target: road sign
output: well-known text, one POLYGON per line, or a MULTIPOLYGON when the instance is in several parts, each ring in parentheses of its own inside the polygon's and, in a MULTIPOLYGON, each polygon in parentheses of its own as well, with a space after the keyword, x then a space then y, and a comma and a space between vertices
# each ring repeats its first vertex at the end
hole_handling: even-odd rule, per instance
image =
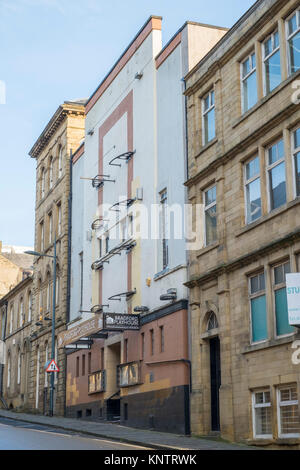
POLYGON ((55 361, 56 360, 52 360, 49 364, 46 370, 46 372, 50 373, 53 372, 59 372, 59 369, 55 361))

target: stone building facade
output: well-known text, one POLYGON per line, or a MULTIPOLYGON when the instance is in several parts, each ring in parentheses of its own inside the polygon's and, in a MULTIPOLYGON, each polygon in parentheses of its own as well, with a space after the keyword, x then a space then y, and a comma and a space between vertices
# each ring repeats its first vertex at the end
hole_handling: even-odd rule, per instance
POLYGON ((84 419, 105 420, 119 420, 122 425, 186 434, 190 433, 189 412, 190 366, 188 343, 188 313, 187 288, 183 285, 187 278, 187 265, 184 236, 174 236, 167 207, 178 207, 182 216, 185 199, 185 103, 182 78, 226 32, 221 28, 190 22, 185 23, 162 49, 162 18, 153 16, 146 22, 88 101, 86 107, 86 140, 73 157, 71 299, 70 322, 63 336, 71 338, 68 344, 59 341, 58 347, 68 346, 67 365, 67 415, 84 419), (114 331, 111 321, 113 317, 128 321, 126 317, 137 319, 139 314, 141 322, 134 331, 118 328, 114 331), (110 318, 110 323, 91 334, 87 327, 103 317, 110 318), (158 220, 150 217, 155 203, 164 215, 158 220), (161 226, 158 236, 153 235, 154 225, 161 226), (77 340, 80 330, 82 339, 77 340))
MULTIPOLYGON (((56 289, 56 323, 55 327, 56 335, 64 328, 68 318, 68 310, 69 220, 70 166, 70 155, 80 144, 84 136, 84 101, 68 101, 59 107, 28 154, 36 160, 36 195, 35 218, 35 251, 53 256, 54 242, 56 236, 57 263, 56 270, 57 274, 56 289)), ((46 256, 34 258, 33 295, 34 293, 33 316, 30 339, 31 343, 31 352, 29 386, 29 405, 31 409, 40 412, 47 413, 49 408, 50 387, 50 378, 45 374, 44 365, 50 360, 52 352, 51 348, 53 277, 53 260, 46 256)), ((57 346, 55 356, 61 371, 55 377, 55 396, 54 413, 59 414, 64 414, 65 392, 65 356, 63 351, 57 352, 57 346)))
POLYGON ((196 250, 190 250, 188 286, 190 290, 192 346, 192 378, 191 423, 193 433, 207 435, 214 431, 231 440, 250 442, 263 445, 300 447, 300 366, 296 349, 300 337, 299 330, 291 326, 288 321, 285 273, 300 271, 300 202, 299 182, 300 110, 295 91, 299 87, 300 69, 300 1, 290 0, 258 0, 186 77, 186 88, 188 123, 188 198, 194 209, 193 228, 203 235, 196 250))
POLYGON ((0 400, 2 405, 10 409, 29 409, 29 374, 31 347, 30 338, 30 333, 33 316, 33 278, 29 275, 0 300, 0 400))

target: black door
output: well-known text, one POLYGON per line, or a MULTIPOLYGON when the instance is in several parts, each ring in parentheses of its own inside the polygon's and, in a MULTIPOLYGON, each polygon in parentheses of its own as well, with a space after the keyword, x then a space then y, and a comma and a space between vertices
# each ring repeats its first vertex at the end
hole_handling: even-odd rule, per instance
POLYGON ((210 364, 211 386, 211 427, 212 431, 220 431, 220 423, 219 400, 219 389, 221 385, 221 379, 220 356, 220 341, 218 337, 210 339, 210 364))

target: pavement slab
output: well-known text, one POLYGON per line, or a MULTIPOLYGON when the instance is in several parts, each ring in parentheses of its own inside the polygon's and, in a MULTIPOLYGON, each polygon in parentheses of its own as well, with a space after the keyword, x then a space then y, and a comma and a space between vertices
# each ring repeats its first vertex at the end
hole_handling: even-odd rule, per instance
POLYGON ((160 432, 156 431, 132 428, 113 423, 78 420, 74 419, 56 416, 52 417, 41 415, 15 412, 8 410, 0 410, 0 417, 14 419, 20 421, 44 425, 61 429, 78 432, 85 434, 102 438, 108 438, 116 441, 145 446, 152 449, 175 450, 254 450, 258 448, 245 445, 229 443, 219 440, 213 439, 199 438, 160 432))

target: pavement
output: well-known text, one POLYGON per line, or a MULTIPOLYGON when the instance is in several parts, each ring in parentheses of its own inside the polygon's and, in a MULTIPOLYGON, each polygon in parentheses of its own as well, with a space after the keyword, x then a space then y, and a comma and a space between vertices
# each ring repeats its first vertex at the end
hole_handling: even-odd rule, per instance
POLYGON ((131 428, 114 423, 87 421, 55 416, 51 417, 42 415, 30 414, 16 412, 0 409, 0 417, 30 423, 71 431, 100 438, 104 438, 123 443, 147 447, 147 448, 161 450, 244 450, 257 449, 254 447, 250 447, 246 445, 229 443, 215 438, 210 439, 206 438, 199 438, 147 430, 131 428))

